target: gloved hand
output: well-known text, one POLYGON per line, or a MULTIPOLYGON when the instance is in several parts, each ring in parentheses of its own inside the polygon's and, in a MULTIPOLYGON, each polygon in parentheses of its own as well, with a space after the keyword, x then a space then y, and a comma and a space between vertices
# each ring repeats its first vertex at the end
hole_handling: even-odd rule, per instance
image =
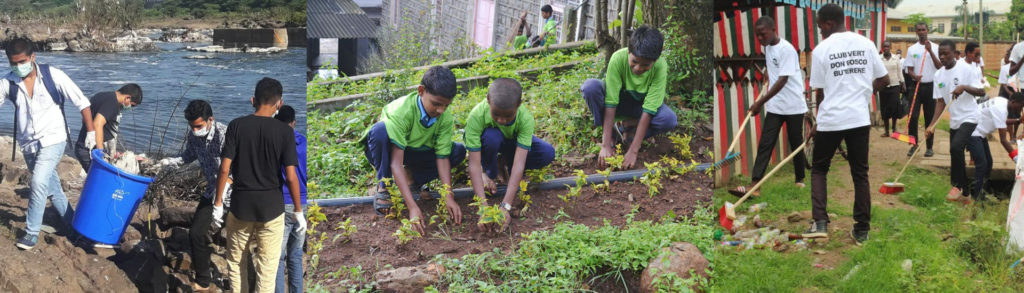
POLYGON ((223 218, 224 212, 223 205, 219 206, 214 205, 212 213, 213 219, 212 224, 215 229, 220 229, 223 225, 223 218))
POLYGON ((295 227, 294 225, 295 232, 301 233, 305 233, 307 226, 306 221, 304 217, 304 213, 302 212, 297 212, 293 213, 293 219, 296 223, 295 227))
POLYGON ((1009 153, 1010 158, 1016 163, 1017 161, 1018 151, 1019 150, 1015 149, 1010 152, 1009 153))
POLYGON ((96 140, 96 135, 95 131, 88 131, 84 142, 86 147, 87 148, 91 150, 92 149, 97 145, 96 140))

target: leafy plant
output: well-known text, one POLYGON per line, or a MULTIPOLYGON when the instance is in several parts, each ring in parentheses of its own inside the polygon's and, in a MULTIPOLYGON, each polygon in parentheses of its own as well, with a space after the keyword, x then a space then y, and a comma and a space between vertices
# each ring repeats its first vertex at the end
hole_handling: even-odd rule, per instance
POLYGON ((393 183, 393 178, 384 178, 380 180, 383 182, 385 188, 390 196, 390 201, 392 205, 389 211, 385 218, 402 219, 402 213, 407 209, 405 205, 404 199, 401 194, 399 190, 393 183))
POLYGON ((505 215, 501 208, 496 205, 487 205, 485 198, 479 197, 475 197, 474 202, 469 205, 478 207, 477 213, 479 217, 478 224, 503 224, 505 220, 505 215))
POLYGON ((340 233, 335 235, 331 242, 336 242, 339 237, 345 237, 347 242, 349 237, 358 231, 358 227, 351 223, 352 218, 350 217, 344 221, 338 224, 335 228, 336 232, 338 230, 343 231, 340 233))
POLYGON ((693 154, 690 149, 690 144, 692 137, 686 134, 681 134, 677 133, 672 135, 668 136, 669 140, 672 142, 676 149, 679 153, 680 159, 685 160, 692 158, 693 154))
POLYGON ((660 162, 654 162, 652 163, 644 163, 645 167, 649 170, 640 178, 640 182, 648 187, 649 198, 657 194, 662 186, 660 180, 662 176, 663 169, 660 162))
POLYGON ((623 161, 624 161, 624 157, 621 150, 621 145, 616 145, 615 155, 607 158, 605 158, 605 162, 613 169, 621 169, 623 161))
POLYGON ((532 203, 532 198, 527 192, 528 182, 521 180, 519 184, 518 197, 519 199, 524 205, 520 212, 520 216, 525 215, 532 203))
MULTIPOLYGON (((398 244, 403 245, 407 243, 413 239, 423 237, 419 232, 412 228, 412 221, 402 218, 400 227, 391 235, 397 238, 398 244)), ((414 218, 413 220, 419 220, 414 218)))
POLYGON ((447 207, 447 203, 448 197, 451 193, 449 184, 444 184, 438 191, 441 196, 437 199, 436 214, 430 217, 430 224, 433 225, 446 226, 449 222, 451 217, 449 213, 447 207))
POLYGON ((308 231, 310 240, 307 247, 307 253, 310 257, 309 270, 314 273, 318 270, 320 257, 320 253, 324 247, 324 243, 328 238, 326 231, 318 231, 317 228, 327 220, 326 215, 321 212, 321 207, 315 202, 311 203, 306 212, 309 223, 308 231))

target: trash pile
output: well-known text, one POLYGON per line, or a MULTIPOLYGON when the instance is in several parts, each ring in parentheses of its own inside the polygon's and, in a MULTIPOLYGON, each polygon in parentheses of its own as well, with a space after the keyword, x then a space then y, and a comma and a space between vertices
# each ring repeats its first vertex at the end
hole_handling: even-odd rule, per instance
MULTIPOLYGON (((791 233, 770 225, 763 221, 758 213, 766 207, 768 203, 759 203, 749 207, 746 215, 738 215, 733 222, 733 230, 719 229, 715 231, 714 240, 720 242, 720 247, 734 247, 738 250, 759 249, 769 249, 777 252, 805 250, 817 240, 810 238, 806 238, 800 233, 791 233)), ((804 219, 804 215, 795 212, 786 217, 789 222, 798 222, 804 219)))

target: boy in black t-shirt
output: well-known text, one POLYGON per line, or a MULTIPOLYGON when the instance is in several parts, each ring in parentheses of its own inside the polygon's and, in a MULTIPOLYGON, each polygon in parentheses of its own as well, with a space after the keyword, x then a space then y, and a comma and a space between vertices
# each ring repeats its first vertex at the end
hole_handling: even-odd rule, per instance
POLYGON ((114 140, 119 133, 118 128, 121 111, 141 104, 143 96, 141 86, 130 82, 113 92, 100 92, 90 98, 94 129, 103 131, 88 131, 83 127, 80 131, 75 147, 75 155, 87 173, 91 163, 91 150, 95 148, 99 149, 112 148, 114 140))
MULTIPOLYGON (((297 156, 293 131, 287 124, 273 118, 274 113, 283 105, 281 83, 271 78, 263 78, 256 86, 255 95, 251 100, 255 110, 254 114, 235 119, 229 123, 222 152, 221 166, 213 212, 214 225, 219 226, 224 211, 222 195, 230 173, 233 180, 233 189, 230 210, 226 223, 227 235, 228 274, 233 291, 241 288, 242 281, 249 278, 240 274, 240 263, 249 243, 255 246, 257 253, 252 256, 255 261, 256 285, 254 292, 274 292, 285 224, 282 185, 287 181, 293 202, 301 202, 296 172, 297 156), (280 171, 284 167, 286 178, 282 178, 280 171)), ((294 206, 295 231, 305 231, 306 223, 300 206, 294 206)))

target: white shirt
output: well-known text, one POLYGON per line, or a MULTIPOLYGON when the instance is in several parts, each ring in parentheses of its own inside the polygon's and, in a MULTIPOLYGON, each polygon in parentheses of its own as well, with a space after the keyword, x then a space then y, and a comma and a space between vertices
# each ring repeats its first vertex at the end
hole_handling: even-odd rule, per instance
POLYGON ((765 46, 765 55, 769 80, 769 86, 772 88, 781 76, 789 76, 788 81, 780 91, 766 103, 765 108, 766 112, 781 115, 793 115, 806 113, 808 109, 804 94, 804 86, 802 72, 799 66, 799 57, 797 52, 793 45, 785 40, 781 39, 778 44, 771 46, 765 46))
POLYGON ((900 69, 903 74, 907 73, 907 67, 905 63, 906 62, 906 58, 903 58, 902 55, 900 59, 899 58, 900 65, 901 63, 900 69))
MULTIPOLYGON (((1024 42, 1019 42, 1021 43, 1016 44, 1011 51, 1010 60, 1011 62, 1019 64, 1024 56, 1024 42)), ((1024 74, 1015 74, 1018 80, 1018 84, 1024 84, 1024 74)))
POLYGON ((937 50, 939 46, 935 43, 931 43, 931 55, 926 55, 925 46, 918 42, 907 49, 907 54, 905 62, 905 67, 913 67, 913 72, 910 72, 911 75, 921 75, 921 82, 925 83, 932 82, 936 69, 931 56, 939 57, 938 56, 937 50), (924 65, 922 68, 922 60, 924 60, 924 65))
POLYGON ((997 129, 1006 129, 1006 120, 1008 116, 1008 108, 1007 110, 1008 99, 1001 97, 994 97, 978 105, 979 111, 979 122, 971 136, 984 137, 997 129))
POLYGON ((1007 84, 1010 78, 1008 75, 1010 67, 1010 66, 1009 62, 1000 66, 998 81, 999 84, 1007 84))
MULTIPOLYGON (((7 102, 10 86, 7 80, 16 81, 18 86, 17 109, 18 128, 17 141, 24 152, 34 153, 40 148, 53 145, 67 140, 67 129, 59 107, 54 101, 43 82, 38 66, 34 65, 34 70, 37 74, 32 97, 28 98, 27 88, 21 78, 12 72, 5 76, 0 87, 0 106, 7 102)), ((65 111, 69 112, 74 108, 66 106, 69 102, 75 106, 79 112, 90 106, 89 100, 72 80, 62 71, 50 65, 50 71, 55 87, 65 94, 65 111)))
POLYGON ((817 131, 838 131, 870 125, 869 115, 873 88, 872 84, 875 79, 885 76, 887 72, 873 42, 858 34, 851 32, 833 33, 812 51, 810 87, 824 89, 824 98, 819 106, 817 117, 817 131))
POLYGON ((889 84, 886 86, 897 86, 901 83, 904 82, 903 75, 900 71, 901 66, 900 59, 898 55, 891 55, 889 59, 885 59, 884 54, 879 54, 880 57, 884 65, 889 76, 889 84))
POLYGON ((979 70, 975 67, 970 66, 964 62, 956 62, 956 65, 950 69, 943 67, 938 70, 934 76, 933 93, 933 99, 943 99, 949 109, 950 117, 950 129, 959 129, 962 123, 977 123, 979 114, 978 105, 973 95, 965 91, 953 100, 952 91, 960 85, 966 85, 977 88, 981 88, 982 86, 980 81, 979 70))

